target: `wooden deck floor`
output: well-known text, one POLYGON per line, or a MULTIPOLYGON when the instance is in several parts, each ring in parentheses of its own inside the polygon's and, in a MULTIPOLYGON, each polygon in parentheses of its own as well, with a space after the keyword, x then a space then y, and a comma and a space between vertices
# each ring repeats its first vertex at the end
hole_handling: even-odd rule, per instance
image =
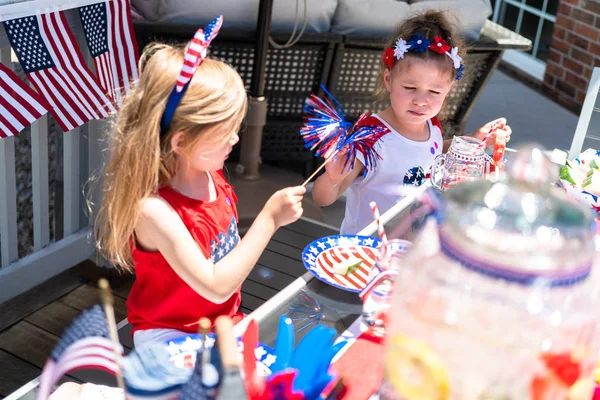
MULTIPOLYGON (((115 300, 115 314, 118 322, 126 318, 126 299, 135 278, 120 276, 113 270, 104 270, 102 274, 92 263, 84 263, 9 302, 0 305, 0 400, 38 376, 52 349, 64 329, 76 315, 86 308, 99 302, 96 286, 97 279, 102 275, 106 275, 109 279, 115 300)), ((301 253, 305 246, 315 239, 338 233, 334 230, 305 220, 301 220, 293 224, 278 230, 260 258, 258 263, 242 286, 242 311, 250 313, 306 271, 301 260, 301 253)), ((97 372, 80 371, 67 376, 65 380, 84 381, 92 381, 108 384, 116 384, 113 378, 106 373, 99 377, 97 372)), ((125 328, 119 331, 122 344, 127 351, 131 349, 132 343, 129 333, 130 329, 125 328)))

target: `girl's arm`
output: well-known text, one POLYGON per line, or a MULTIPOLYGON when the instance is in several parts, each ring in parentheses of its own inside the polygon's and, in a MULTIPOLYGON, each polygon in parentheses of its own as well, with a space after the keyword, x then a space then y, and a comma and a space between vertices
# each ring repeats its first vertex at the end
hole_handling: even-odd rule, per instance
POLYGON ((446 153, 450 146, 452 142, 452 139, 445 139, 444 138, 443 143, 442 153, 446 153))
MULTIPOLYGON (((497 135, 502 136, 505 142, 509 142, 512 131, 505 118, 499 118, 484 125, 480 128, 474 132, 470 134, 466 134, 465 136, 470 136, 482 140, 486 140, 486 146, 489 147, 494 145, 497 135), (492 130, 494 130, 494 134, 489 135, 492 130)), ((446 153, 450 146, 453 139, 447 139, 443 141, 443 153, 446 153)))
POLYGON ((274 233, 279 227, 295 221, 302 215, 302 197, 305 191, 303 187, 286 188, 275 193, 268 201, 240 243, 224 257, 215 264, 206 258, 192 237, 179 216, 169 203, 157 196, 150 197, 142 203, 140 216, 135 229, 138 242, 148 251, 157 250, 161 252, 169 264, 182 279, 200 295, 215 303, 224 303, 243 282, 254 266, 274 233))
POLYGON ((345 152, 339 155, 337 159, 326 166, 326 173, 322 174, 315 182, 312 189, 312 200, 318 205, 323 207, 328 206, 335 202, 346 190, 363 170, 364 165, 356 158, 354 167, 349 171, 343 171, 343 165, 345 158, 345 152))

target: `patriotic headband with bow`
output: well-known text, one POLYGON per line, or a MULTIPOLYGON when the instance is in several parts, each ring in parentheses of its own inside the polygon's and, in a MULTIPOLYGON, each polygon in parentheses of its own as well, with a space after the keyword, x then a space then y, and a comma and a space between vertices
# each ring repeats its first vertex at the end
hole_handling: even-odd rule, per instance
POLYGON ((446 55, 452 60, 454 68, 457 70, 456 80, 460 80, 463 75, 464 69, 461 58, 458 53, 458 47, 451 48, 446 41, 439 36, 436 36, 433 41, 429 41, 423 36, 417 34, 412 36, 408 42, 401 38, 397 40, 394 47, 389 47, 384 50, 383 56, 383 60, 387 67, 391 69, 395 61, 402 59, 407 52, 417 52, 422 53, 429 49, 439 54, 446 55))
POLYGON ((168 100, 160 122, 160 135, 162 136, 166 134, 176 109, 186 91, 193 76, 198 67, 206 57, 208 48, 211 42, 217 35, 223 23, 223 16, 219 16, 203 29, 198 29, 185 52, 183 66, 168 100))

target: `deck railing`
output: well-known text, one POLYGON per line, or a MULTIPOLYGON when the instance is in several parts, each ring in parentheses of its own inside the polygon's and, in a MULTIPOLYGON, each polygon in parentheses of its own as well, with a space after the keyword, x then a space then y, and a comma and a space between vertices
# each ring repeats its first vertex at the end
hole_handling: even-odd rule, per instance
MULTIPOLYGON (((107 126, 107 121, 93 121, 71 131, 64 133, 51 122, 51 115, 45 115, 16 137, 10 137, 0 140, 0 303, 28 290, 94 255, 94 244, 90 234, 86 199, 97 204, 98 193, 93 184, 85 197, 83 193, 91 176, 96 175, 102 163, 103 136, 107 126), (31 179, 31 193, 19 193, 17 182, 22 186, 22 179, 31 179), (31 156, 29 160, 22 159, 23 155, 17 150, 28 144, 30 138, 31 156), (25 197, 27 212, 17 213, 17 195, 21 200, 25 197), (62 147, 55 152, 49 152, 49 138, 62 147), (57 167, 57 176, 49 176, 49 170, 57 167), (26 165, 26 171, 17 168, 17 164, 26 165)), ((76 11, 66 11, 67 18, 90 68, 94 68, 90 58, 76 11)), ((11 49, 4 30, 0 27, 0 61, 6 66, 20 68, 11 58, 11 49)))

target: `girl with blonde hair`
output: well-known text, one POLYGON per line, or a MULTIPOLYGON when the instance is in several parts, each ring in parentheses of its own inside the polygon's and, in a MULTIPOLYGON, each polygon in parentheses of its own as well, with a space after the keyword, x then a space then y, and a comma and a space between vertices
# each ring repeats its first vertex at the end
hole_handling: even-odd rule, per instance
POLYGON ((96 225, 98 246, 103 255, 114 265, 127 270, 135 269, 136 279, 128 298, 128 320, 133 326, 134 345, 165 340, 182 334, 198 332, 198 320, 204 316, 213 320, 222 314, 238 320, 243 317, 238 310, 241 301, 240 288, 277 228, 298 220, 303 211, 301 202, 305 189, 301 187, 286 188, 275 193, 267 202, 242 241, 238 235, 235 193, 224 177, 222 169, 232 147, 239 141, 238 132, 247 108, 247 95, 241 78, 233 68, 223 62, 205 58, 208 45, 220 27, 221 19, 217 19, 203 31, 199 31, 185 50, 162 44, 149 46, 140 59, 140 83, 127 99, 119 113, 104 181, 103 198, 96 225))

